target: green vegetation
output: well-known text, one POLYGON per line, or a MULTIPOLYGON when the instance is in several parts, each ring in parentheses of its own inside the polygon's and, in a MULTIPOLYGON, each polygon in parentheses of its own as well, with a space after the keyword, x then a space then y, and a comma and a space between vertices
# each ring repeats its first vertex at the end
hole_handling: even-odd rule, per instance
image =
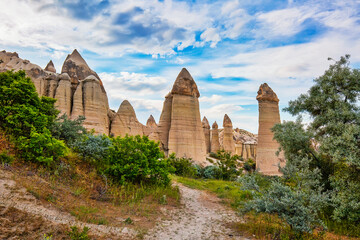
POLYGON ((81 232, 77 226, 72 226, 71 229, 72 230, 68 232, 68 236, 69 236, 71 240, 90 240, 90 237, 88 235, 89 228, 85 226, 81 232))
POLYGON ((358 105, 360 94, 360 70, 349 68, 349 55, 346 55, 330 67, 324 74, 315 80, 315 85, 311 87, 307 94, 302 94, 295 100, 289 102, 289 107, 284 110, 299 118, 294 122, 285 122, 274 127, 274 138, 279 142, 287 160, 286 166, 282 170, 283 178, 273 180, 269 188, 263 191, 258 190, 256 184, 248 184, 248 188, 258 192, 247 206, 249 210, 253 209, 257 212, 275 213, 289 224, 292 229, 298 233, 311 232, 315 229, 327 228, 336 232, 345 233, 350 236, 360 236, 360 190, 360 109, 358 105), (302 123, 301 113, 309 114, 312 120, 306 128, 302 123))
POLYGON ((14 73, 9 71, 0 74, 0 128, 14 143, 19 157, 25 160, 49 165, 54 161, 65 155, 66 151, 66 147, 64 143, 51 135, 50 129, 57 116, 58 112, 54 107, 55 99, 44 97, 39 98, 33 84, 29 78, 25 77, 25 72, 21 71, 14 73))

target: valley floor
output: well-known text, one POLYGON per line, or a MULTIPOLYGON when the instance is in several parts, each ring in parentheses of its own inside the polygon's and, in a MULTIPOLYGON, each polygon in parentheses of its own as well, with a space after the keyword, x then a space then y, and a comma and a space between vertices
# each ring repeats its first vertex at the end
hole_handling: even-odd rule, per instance
POLYGON ((0 168, 0 239, 37 239, 45 234, 52 233, 54 239, 68 239, 67 232, 70 226, 77 226, 81 228, 85 226, 90 227, 90 234, 97 237, 95 239, 133 239, 142 238, 151 240, 154 239, 189 239, 193 240, 202 239, 246 239, 231 229, 232 224, 240 220, 233 210, 224 206, 219 198, 205 191, 189 188, 177 183, 181 193, 181 205, 176 208, 161 208, 161 213, 155 227, 148 229, 140 234, 133 227, 120 227, 94 224, 81 222, 69 213, 47 204, 45 205, 26 189, 17 183, 16 175, 9 171, 4 170, 0 168))

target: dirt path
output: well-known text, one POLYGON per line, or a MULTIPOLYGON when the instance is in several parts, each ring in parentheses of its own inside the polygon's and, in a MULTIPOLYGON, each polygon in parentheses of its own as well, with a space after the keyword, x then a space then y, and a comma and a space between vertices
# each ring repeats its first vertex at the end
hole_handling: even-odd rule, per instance
POLYGON ((0 240, 1 238, 1 232, 15 231, 14 232, 19 230, 17 226, 15 226, 11 229, 2 228, 1 220, 5 219, 5 215, 8 209, 15 209, 20 212, 28 214, 34 217, 40 217, 43 222, 55 225, 60 225, 77 226, 81 228, 85 226, 89 227, 91 232, 96 235, 107 236, 111 239, 132 239, 137 234, 132 230, 125 227, 122 228, 100 225, 84 223, 77 220, 73 216, 68 213, 59 211, 59 210, 50 206, 45 206, 24 188, 18 187, 15 181, 11 179, 14 176, 10 173, 0 169, 0 209, 3 209, 0 213, 0 240))
POLYGON ((176 184, 179 186, 182 198, 181 200, 183 207, 180 209, 174 210, 167 213, 170 219, 159 222, 155 228, 148 232, 144 239, 150 240, 161 239, 184 240, 217 239, 215 240, 225 239, 223 240, 233 239, 246 240, 247 238, 240 236, 225 225, 236 221, 240 221, 239 217, 230 209, 225 208, 220 202, 221 200, 216 197, 215 196, 203 191, 189 188, 181 184, 176 184))

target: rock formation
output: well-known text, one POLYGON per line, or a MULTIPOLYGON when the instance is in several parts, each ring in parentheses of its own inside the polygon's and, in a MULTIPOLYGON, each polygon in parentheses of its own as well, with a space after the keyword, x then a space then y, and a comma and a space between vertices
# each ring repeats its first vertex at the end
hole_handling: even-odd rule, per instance
POLYGON ((250 158, 255 159, 256 157, 257 137, 253 134, 247 131, 237 128, 233 131, 233 132, 235 144, 235 154, 236 154, 243 157, 243 159, 248 159, 250 158))
POLYGON ((273 138, 273 134, 271 129, 275 124, 280 123, 280 119, 279 108, 278 104, 279 100, 277 96, 269 86, 265 83, 260 86, 260 87, 256 98, 259 104, 259 122, 258 141, 256 159, 256 166, 258 170, 264 174, 269 175, 280 175, 278 165, 285 162, 285 161, 282 155, 277 156, 275 154, 279 147, 279 145, 273 138))
POLYGON ((96 73, 88 67, 85 61, 80 55, 76 49, 72 54, 67 57, 64 63, 61 74, 57 74, 52 61, 49 62, 44 70, 38 66, 20 58, 17 53, 9 53, 5 51, 0 52, 0 72, 8 70, 15 70, 13 71, 24 70, 29 78, 31 78, 39 95, 44 96, 52 97, 57 99, 55 106, 60 110, 60 114, 66 114, 73 119, 81 115, 85 116, 84 127, 89 130, 94 129, 96 133, 102 133, 109 134, 109 119, 108 115, 109 109, 107 95, 100 79, 96 73))
POLYGON ((70 76, 72 88, 72 89, 74 93, 80 80, 84 80, 87 77, 91 75, 95 76, 95 78, 99 80, 101 87, 102 83, 97 73, 90 69, 86 62, 79 53, 76 49, 72 52, 72 53, 68 55, 63 64, 61 73, 66 73, 70 76))
POLYGON ((235 144, 233 136, 233 126, 231 121, 227 114, 225 114, 223 122, 224 131, 223 136, 223 142, 222 146, 225 151, 228 151, 234 154, 235 154, 235 144))
POLYGON ((219 133, 218 132, 218 125, 215 120, 212 126, 211 135, 211 152, 217 153, 218 150, 220 150, 219 133))
POLYGON ((44 70, 49 72, 56 73, 56 70, 54 65, 51 59, 47 65, 44 70))
POLYGON ((159 140, 159 135, 157 131, 158 127, 154 118, 151 114, 147 121, 146 126, 144 126, 144 135, 148 136, 150 140, 160 141, 159 140))
POLYGON ((206 149, 206 153, 210 153, 211 149, 210 132, 210 126, 208 121, 206 117, 204 115, 204 117, 202 121, 202 125, 205 139, 206 149))
POLYGON ((144 126, 138 121, 134 110, 129 101, 125 100, 121 103, 121 104, 117 112, 115 117, 112 122, 111 127, 111 133, 115 136, 120 136, 124 137, 127 134, 132 136, 139 135, 144 135, 143 130, 144 126))
POLYGON ((204 165, 206 164, 206 150, 205 139, 202 127, 199 108, 199 103, 198 99, 200 95, 195 82, 189 72, 184 67, 177 77, 170 93, 165 98, 163 109, 160 119, 158 128, 159 138, 166 153, 176 153, 178 157, 188 157, 193 159, 196 163, 204 165))

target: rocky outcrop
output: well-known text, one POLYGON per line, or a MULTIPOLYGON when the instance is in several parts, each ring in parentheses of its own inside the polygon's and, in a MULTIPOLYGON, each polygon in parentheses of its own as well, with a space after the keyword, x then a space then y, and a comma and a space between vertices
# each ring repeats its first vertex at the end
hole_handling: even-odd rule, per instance
POLYGON ((233 132, 234 139, 235 143, 235 154, 239 155, 240 156, 244 159, 248 159, 250 158, 255 159, 256 157, 257 140, 257 136, 249 132, 242 129, 236 128, 233 132))
POLYGON ((20 58, 17 53, 9 53, 5 51, 0 52, 0 71, 12 70, 17 71, 23 69, 33 82, 39 95, 44 96, 52 97, 57 99, 55 106, 60 110, 60 114, 66 114, 74 119, 81 115, 85 116, 84 128, 90 129, 94 129, 96 133, 109 133, 109 119, 108 115, 109 109, 107 95, 100 79, 96 73, 89 68, 85 61, 80 55, 76 49, 72 54, 68 56, 64 63, 63 69, 61 74, 57 74, 52 61, 49 62, 44 70, 38 66, 20 58))
POLYGON ((235 144, 233 136, 233 126, 231 120, 228 116, 229 115, 225 114, 223 122, 223 127, 224 129, 222 142, 222 146, 225 151, 228 151, 234 154, 235 154, 235 144))
POLYGON ((143 130, 144 126, 139 122, 137 118, 134 110, 131 104, 126 100, 124 100, 121 104, 117 112, 115 117, 112 122, 111 127, 111 133, 115 136, 120 136, 124 137, 127 134, 132 136, 139 135, 144 135, 143 130))
POLYGON ((210 126, 208 121, 206 117, 204 115, 204 117, 202 121, 202 125, 205 139, 206 149, 206 153, 210 153, 211 149, 210 132, 210 126))
POLYGON ((151 114, 147 121, 146 126, 144 126, 144 135, 148 136, 150 140, 159 141, 159 135, 157 131, 158 127, 154 118, 151 114))
POLYGON ((70 77, 66 74, 60 74, 59 79, 55 93, 55 94, 54 98, 57 99, 55 106, 59 111, 60 109, 60 115, 66 114, 69 118, 71 115, 71 100, 72 96, 71 91, 71 86, 70 77))
POLYGON ((56 70, 54 65, 51 59, 47 65, 44 70, 49 72, 56 73, 56 70))
POLYGON ((217 153, 218 150, 220 150, 219 133, 218 130, 218 125, 215 120, 212 126, 211 135, 211 152, 217 153))
POLYGON ((276 157, 276 152, 278 151, 279 145, 273 138, 273 134, 271 129, 275 124, 280 123, 280 119, 279 108, 278 104, 279 100, 277 96, 273 90, 265 83, 260 86, 256 99, 258 100, 259 108, 259 120, 258 141, 256 159, 256 166, 258 170, 264 174, 269 175, 280 175, 278 164, 284 164, 285 160, 282 154, 276 157))
POLYGON ((72 52, 72 53, 68 55, 63 64, 61 73, 66 73, 70 76, 72 87, 74 93, 80 81, 91 75, 95 76, 95 78, 99 81, 101 86, 103 86, 101 81, 97 73, 90 69, 86 62, 79 53, 76 49, 72 52))
POLYGON ((172 90, 165 98, 163 109, 159 122, 158 131, 160 140, 164 149, 167 154, 176 153, 178 157, 185 157, 192 158, 197 164, 206 165, 206 151, 205 140, 200 115, 198 98, 200 95, 195 82, 189 72, 184 67, 175 80, 172 90))

